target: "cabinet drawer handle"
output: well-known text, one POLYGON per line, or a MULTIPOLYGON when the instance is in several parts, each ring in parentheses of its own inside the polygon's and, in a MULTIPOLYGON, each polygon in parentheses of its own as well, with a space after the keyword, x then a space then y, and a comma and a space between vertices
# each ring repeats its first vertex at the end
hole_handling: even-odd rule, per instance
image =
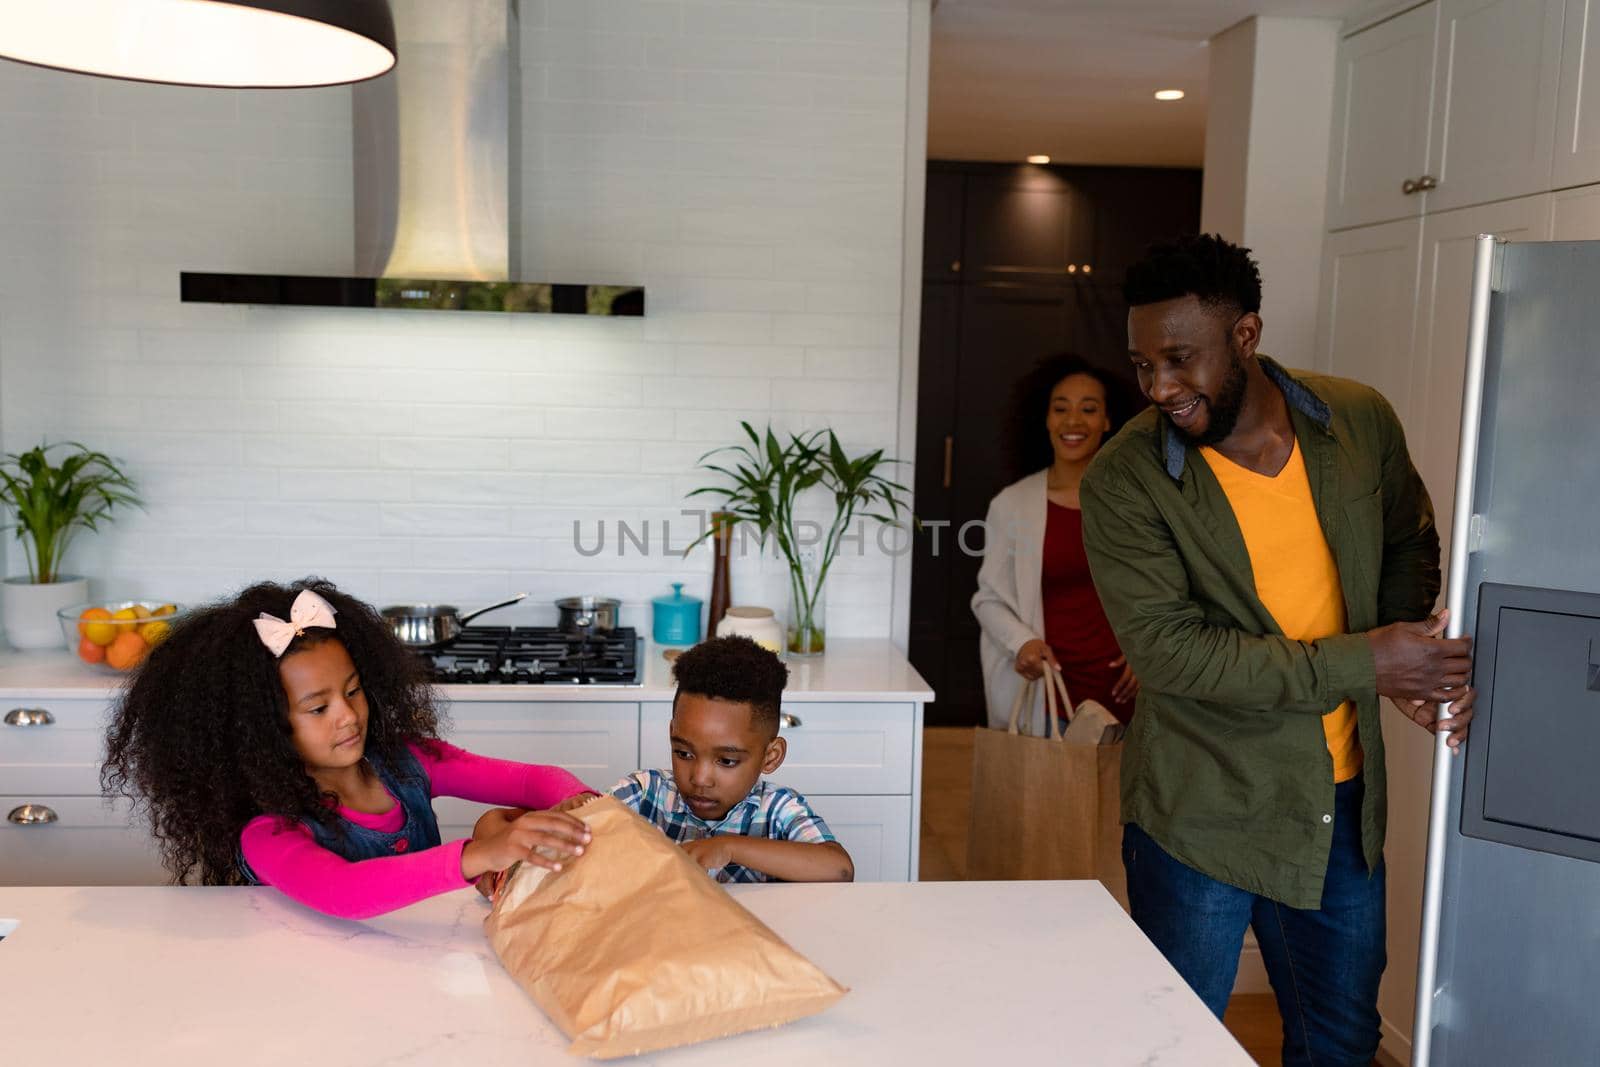
POLYGON ((1418 181, 1408 178, 1402 181, 1402 189, 1403 195, 1412 195, 1418 191, 1418 181))
POLYGON ((795 715, 785 712, 780 714, 780 720, 784 728, 798 728, 803 726, 803 721, 795 715))
POLYGON ((959 273, 962 269, 962 264, 961 260, 957 259, 950 264, 950 271, 953 273, 959 273))
POLYGON ((9 822, 19 825, 44 824, 56 822, 58 817, 55 811, 49 807, 41 804, 27 803, 12 809, 7 816, 9 822))
POLYGON ((1438 181, 1435 177, 1428 175, 1424 175, 1415 181, 1415 191, 1420 192, 1424 192, 1438 188, 1438 181))
POLYGON ((52 725, 55 721, 53 715, 45 708, 15 708, 6 714, 4 721, 6 725, 23 727, 32 726, 45 726, 52 725))

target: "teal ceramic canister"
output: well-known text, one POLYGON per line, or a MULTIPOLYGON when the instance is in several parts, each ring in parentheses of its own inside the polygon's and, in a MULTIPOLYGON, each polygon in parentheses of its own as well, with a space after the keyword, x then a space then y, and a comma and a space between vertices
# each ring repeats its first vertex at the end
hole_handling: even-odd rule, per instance
POLYGON ((656 644, 686 646, 699 642, 702 600, 682 593, 682 583, 673 583, 673 595, 653 597, 653 617, 652 635, 656 644))

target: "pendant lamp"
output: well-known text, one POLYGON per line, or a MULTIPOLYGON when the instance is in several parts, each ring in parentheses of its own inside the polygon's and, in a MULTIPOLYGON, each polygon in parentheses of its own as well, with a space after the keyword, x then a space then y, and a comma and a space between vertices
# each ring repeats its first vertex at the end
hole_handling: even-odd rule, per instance
POLYGON ((396 57, 395 29, 387 0, 0 0, 0 58, 69 71, 139 81, 226 88, 281 88, 337 85, 378 77, 393 67, 396 57))

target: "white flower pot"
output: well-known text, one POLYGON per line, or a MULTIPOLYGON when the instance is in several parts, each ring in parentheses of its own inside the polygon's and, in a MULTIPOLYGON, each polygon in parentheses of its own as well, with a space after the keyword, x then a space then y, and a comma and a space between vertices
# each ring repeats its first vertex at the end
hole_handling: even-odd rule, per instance
POLYGON ((25 577, 7 578, 0 585, 0 624, 9 643, 16 649, 43 649, 64 647, 65 642, 57 614, 59 609, 88 600, 88 580, 82 577, 66 576, 55 582, 44 584, 36 583, 25 577))

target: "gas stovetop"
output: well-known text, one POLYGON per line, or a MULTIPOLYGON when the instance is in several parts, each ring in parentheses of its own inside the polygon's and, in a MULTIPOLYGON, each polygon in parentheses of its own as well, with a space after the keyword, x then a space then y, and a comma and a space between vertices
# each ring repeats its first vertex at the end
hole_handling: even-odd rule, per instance
POLYGON ((431 681, 441 684, 567 684, 633 686, 643 684, 640 675, 640 640, 633 628, 619 628, 606 634, 583 636, 569 634, 552 627, 517 627, 467 626, 454 641, 418 653, 427 665, 431 681))

